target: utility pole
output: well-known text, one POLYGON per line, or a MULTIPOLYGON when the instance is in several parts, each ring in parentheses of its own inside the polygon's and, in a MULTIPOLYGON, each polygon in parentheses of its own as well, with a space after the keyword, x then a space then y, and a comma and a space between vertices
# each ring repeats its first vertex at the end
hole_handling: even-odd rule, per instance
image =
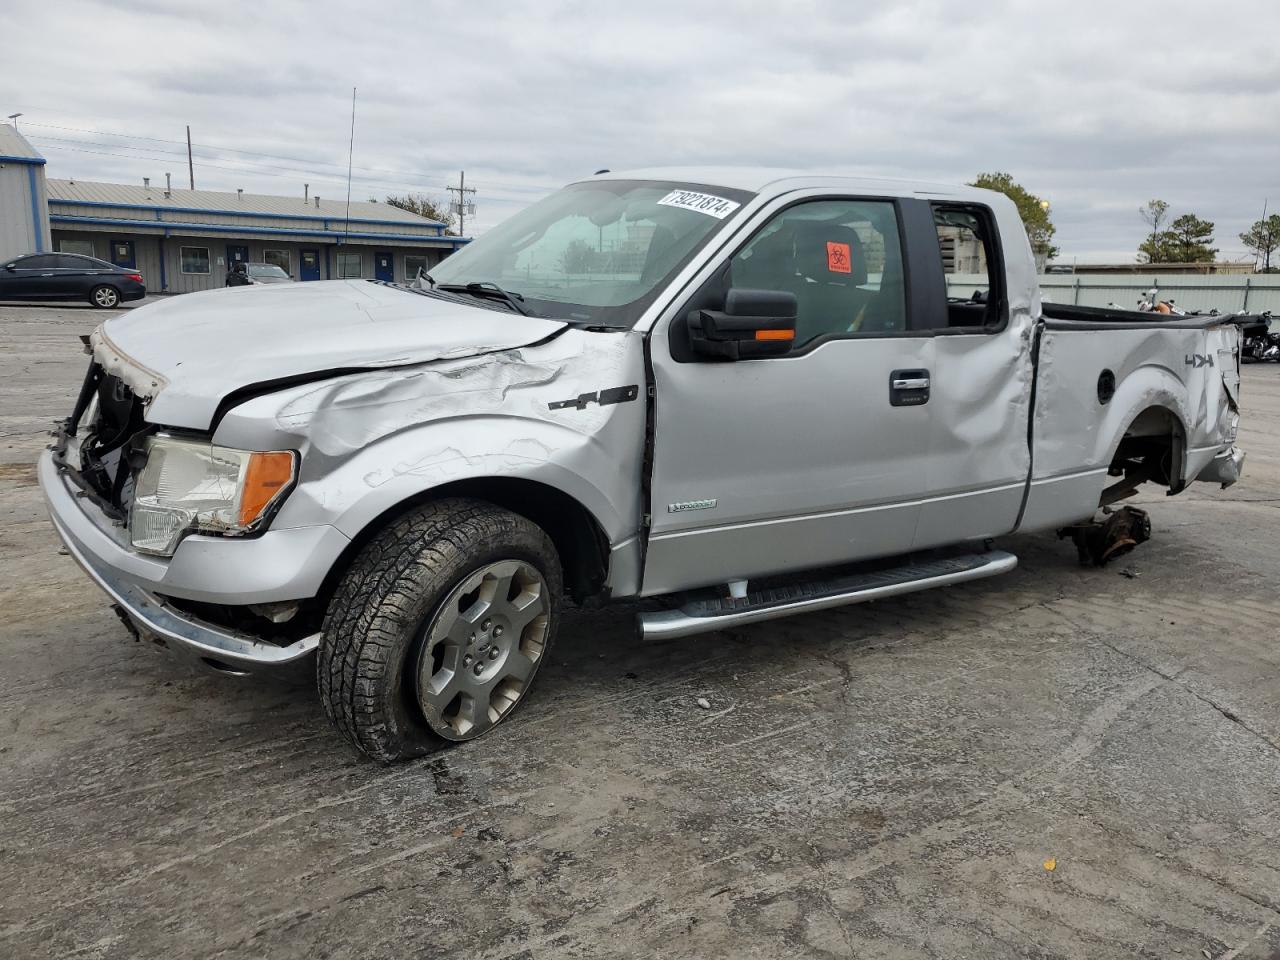
POLYGON ((194 172, 192 156, 192 150, 190 126, 187 124, 186 129, 188 153, 189 178, 190 188, 194 192, 194 172))
POLYGON ((452 194, 456 194, 457 199, 451 202, 451 208, 459 217, 459 236, 465 237, 465 217, 469 214, 474 215, 476 209, 474 201, 468 200, 468 195, 474 195, 476 192, 475 188, 465 188, 465 171, 461 171, 459 185, 445 188, 452 194))

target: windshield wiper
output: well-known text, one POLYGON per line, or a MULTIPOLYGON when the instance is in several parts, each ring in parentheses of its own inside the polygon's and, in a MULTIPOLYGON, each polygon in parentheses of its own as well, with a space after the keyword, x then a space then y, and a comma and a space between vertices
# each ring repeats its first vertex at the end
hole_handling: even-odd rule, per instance
POLYGON ((461 284, 437 284, 433 288, 447 292, 457 292, 466 293, 481 299, 494 299, 499 300, 507 304, 511 310, 525 316, 536 316, 537 314, 523 303, 524 298, 521 294, 507 291, 495 283, 486 281, 461 284))

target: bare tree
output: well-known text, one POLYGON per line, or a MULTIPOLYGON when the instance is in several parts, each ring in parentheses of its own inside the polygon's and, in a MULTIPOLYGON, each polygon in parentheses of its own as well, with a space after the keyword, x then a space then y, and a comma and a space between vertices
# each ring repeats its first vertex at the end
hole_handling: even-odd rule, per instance
POLYGON ((1168 244, 1161 243, 1162 228, 1168 218, 1170 205, 1165 200, 1153 199, 1138 209, 1139 215, 1151 229, 1150 237, 1139 247, 1140 254, 1146 256, 1148 262, 1157 262, 1164 258, 1160 255, 1160 251, 1168 244))

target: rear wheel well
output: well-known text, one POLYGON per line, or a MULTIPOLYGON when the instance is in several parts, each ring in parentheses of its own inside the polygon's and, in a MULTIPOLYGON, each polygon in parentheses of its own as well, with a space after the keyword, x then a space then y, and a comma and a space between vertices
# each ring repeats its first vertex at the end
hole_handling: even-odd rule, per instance
POLYGON ((1151 481, 1169 487, 1170 494, 1178 493, 1186 486, 1183 474, 1185 451, 1185 430, 1179 417, 1166 407, 1152 406, 1139 413, 1125 430, 1109 465, 1109 476, 1120 478, 1104 490, 1101 502, 1103 506, 1131 495, 1140 483, 1151 481))
POLYGON ((555 488, 539 482, 518 478, 492 477, 467 479, 444 484, 398 503, 367 524, 344 550, 327 575, 318 596, 321 603, 326 603, 338 581, 365 545, 397 518, 427 502, 448 497, 476 499, 501 507, 530 520, 546 532, 560 557, 566 591, 574 601, 580 603, 601 592, 607 577, 609 552, 608 538, 593 515, 575 499, 555 488))

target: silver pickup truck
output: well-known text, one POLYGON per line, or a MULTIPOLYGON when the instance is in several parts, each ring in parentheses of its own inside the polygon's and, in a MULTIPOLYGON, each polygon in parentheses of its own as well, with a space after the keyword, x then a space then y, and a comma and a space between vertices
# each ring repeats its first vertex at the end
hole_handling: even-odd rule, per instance
POLYGON ((991 541, 1018 531, 1058 530, 1073 537, 1083 559, 1100 563, 1146 538, 1145 516, 1113 505, 1150 481, 1177 493, 1197 479, 1227 485, 1238 477, 1238 328, 1231 317, 1169 318, 1041 304, 1031 251, 1014 206, 1003 196, 975 189, 765 171, 678 169, 597 174, 522 210, 409 285, 350 280, 229 289, 176 297, 107 320, 88 341, 93 360, 73 409, 38 468, 57 533, 134 633, 230 675, 280 670, 314 659, 319 692, 332 722, 365 754, 392 761, 486 733, 524 698, 555 637, 563 597, 579 603, 663 596, 638 615, 645 636, 677 637, 999 574, 1017 563, 991 541), (982 290, 962 298, 947 280, 957 268, 986 276, 982 290))

